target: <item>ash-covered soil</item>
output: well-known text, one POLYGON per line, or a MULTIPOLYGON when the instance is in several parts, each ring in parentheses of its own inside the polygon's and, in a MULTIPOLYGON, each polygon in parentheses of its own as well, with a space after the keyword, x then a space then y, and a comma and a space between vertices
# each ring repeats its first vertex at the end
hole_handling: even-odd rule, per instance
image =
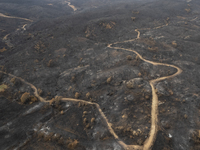
POLYGON ((196 0, 153 0, 149 1, 135 0, 115 0, 73 0, 69 1, 59 0, 0 0, 0 70, 0 149, 19 149, 26 150, 44 149, 103 150, 122 150, 126 148, 118 141, 122 141, 127 145, 137 145, 141 150, 152 136, 152 142, 148 149, 159 150, 200 150, 200 107, 199 98, 200 90, 199 73, 200 56, 199 52, 200 28, 200 2, 196 0), (151 82, 157 79, 163 79, 153 83, 158 99, 157 107, 153 106, 154 98, 151 82), (151 134, 152 124, 156 126, 155 135, 151 134), (174 76, 177 71, 177 67, 183 71, 174 76), (157 62, 157 65, 147 61, 157 62), (37 95, 33 86, 37 88, 37 95), (134 51, 141 55, 142 59, 134 51), (174 67, 165 64, 175 65, 174 67), (157 113, 153 112, 157 108, 157 113))

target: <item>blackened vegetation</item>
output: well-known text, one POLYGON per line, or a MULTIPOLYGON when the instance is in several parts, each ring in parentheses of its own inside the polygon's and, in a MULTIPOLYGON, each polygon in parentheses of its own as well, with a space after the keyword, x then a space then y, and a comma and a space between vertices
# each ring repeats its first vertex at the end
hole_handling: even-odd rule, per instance
POLYGON ((159 131, 153 147, 154 150, 185 149, 199 149, 199 130, 200 126, 199 121, 199 61, 198 43, 199 34, 199 2, 194 0, 188 3, 184 1, 141 1, 116 1, 112 3, 108 1, 71 0, 71 4, 78 8, 75 12, 68 5, 61 0, 43 1, 18 1, 9 0, 0 2, 1 13, 8 15, 32 19, 34 22, 0 17, 0 35, 2 39, 7 35, 6 39, 0 41, 0 69, 20 77, 31 83, 37 87, 39 95, 46 99, 50 103, 42 103, 35 97, 32 88, 17 79, 4 74, 0 74, 0 92, 1 98, 0 103, 0 143, 3 149, 12 149, 16 148, 27 149, 75 149, 80 150, 97 148, 104 149, 122 149, 108 130, 96 107, 80 102, 61 101, 61 97, 69 97, 98 103, 107 118, 113 129, 122 141, 129 145, 143 145, 149 134, 151 123, 151 92, 150 80, 174 74, 177 70, 164 66, 156 66, 142 61, 135 54, 120 49, 125 48, 134 49, 146 59, 157 62, 173 64, 178 66, 184 71, 181 75, 171 79, 156 83, 155 87, 159 98, 159 131), (113 49, 106 47, 111 43, 120 42, 111 46, 121 48, 113 49), (135 29, 141 32, 140 39, 135 39, 138 34, 135 29), (25 30, 21 27, 26 24, 25 30), (13 45, 11 48, 8 42, 13 45), (131 39, 135 40, 124 42, 131 39))

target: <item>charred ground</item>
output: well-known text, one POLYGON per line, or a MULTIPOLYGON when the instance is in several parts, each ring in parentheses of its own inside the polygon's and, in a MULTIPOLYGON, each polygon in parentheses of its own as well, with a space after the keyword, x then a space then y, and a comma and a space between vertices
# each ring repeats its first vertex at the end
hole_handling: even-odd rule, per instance
POLYGON ((75 0, 70 3, 77 8, 76 12, 63 0, 26 1, 7 1, 0 0, 1 14, 29 19, 33 21, 14 18, 0 17, 0 36, 2 40, 0 44, 0 60, 1 70, 19 77, 32 84, 38 89, 39 95, 51 103, 40 102, 35 96, 32 88, 17 78, 1 73, 0 86, 1 97, 0 104, 0 138, 1 149, 48 149, 70 149, 85 150, 100 149, 119 150, 123 149, 117 142, 109 131, 104 120, 95 106, 79 102, 73 102, 61 101, 58 96, 80 99, 98 104, 107 118, 113 129, 122 141, 128 145, 143 145, 144 141, 148 138, 151 125, 151 117, 152 93, 149 81, 161 77, 174 74, 176 69, 164 66, 156 66, 143 61, 133 52, 124 51, 123 48, 134 49, 147 60, 175 65, 184 70, 181 74, 173 78, 162 81, 155 84, 159 101, 159 108, 158 122, 159 130, 152 150, 166 150, 171 149, 178 150, 199 149, 200 136, 199 111, 199 74, 199 36, 200 24, 199 11, 200 3, 196 1, 138 1, 81 1, 75 0), (112 49, 107 46, 112 43, 114 47, 119 47, 119 49, 112 49), (140 38, 136 39, 138 35, 136 28, 140 33, 140 38))

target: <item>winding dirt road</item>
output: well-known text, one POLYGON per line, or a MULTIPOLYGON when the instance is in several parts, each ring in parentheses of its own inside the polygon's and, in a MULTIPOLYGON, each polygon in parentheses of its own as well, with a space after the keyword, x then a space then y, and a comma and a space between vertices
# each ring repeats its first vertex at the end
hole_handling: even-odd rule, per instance
POLYGON ((34 21, 26 18, 17 17, 4 15, 5 14, 0 13, 0 17, 2 17, 14 19, 19 19, 28 21, 32 22, 34 21))
POLYGON ((7 35, 3 37, 3 40, 7 40, 7 37, 11 34, 7 34, 7 35))
MULTIPOLYGON (((118 47, 112 47, 113 44, 110 44, 109 43, 108 47, 114 49, 119 49, 135 53, 140 59, 144 61, 153 65, 159 66, 158 65, 170 67, 174 68, 178 71, 174 74, 169 76, 162 77, 155 79, 149 81, 150 84, 152 89, 152 99, 151 116, 151 127, 150 131, 149 136, 144 143, 144 145, 143 147, 139 147, 139 149, 148 150, 149 150, 152 148, 153 144, 155 141, 158 129, 158 97, 156 93, 155 86, 154 88, 155 83, 166 79, 172 78, 182 73, 182 70, 178 67, 174 65, 162 63, 155 62, 145 59, 136 51, 135 50, 118 47)), ((113 43, 115 44, 127 42, 136 40, 140 38, 140 31, 137 29, 135 30, 138 34, 136 39, 128 40, 123 42, 119 42, 113 43)), ((126 145, 127 149, 130 150, 137 150, 136 145, 126 145)), ((161 27, 168 26, 168 22, 167 24, 153 28, 154 29, 163 28, 161 27)), ((145 28, 148 29, 149 31, 149 28, 145 28)), ((145 30, 145 29, 141 29, 144 30, 145 30)))
MULTIPOLYGON (((117 42, 112 44, 110 44, 106 47, 113 49, 120 49, 126 51, 132 52, 134 53, 142 60, 153 65, 159 66, 158 65, 170 67, 177 69, 177 71, 175 74, 168 76, 162 77, 155 79, 149 81, 150 84, 152 89, 152 98, 151 117, 151 127, 150 131, 149 136, 144 143, 144 145, 143 146, 135 145, 129 145, 125 144, 122 140, 120 140, 118 136, 114 131, 111 125, 100 107, 99 104, 78 99, 68 98, 63 98, 60 100, 65 101, 80 102, 91 105, 95 105, 103 119, 107 127, 110 132, 114 137, 119 144, 126 150, 150 150, 152 147, 155 141, 157 135, 158 127, 158 98, 154 85, 158 82, 167 79, 172 78, 180 74, 182 71, 180 68, 174 65, 162 63, 155 62, 145 59, 136 51, 135 50, 118 47, 113 47, 112 45, 119 43, 123 43, 138 40, 140 37, 140 33, 139 29, 134 30, 138 33, 137 38, 121 42, 117 42)), ((17 77, 11 74, 0 71, 0 72, 8 75, 11 77, 12 77, 16 78, 20 80, 24 83, 30 86, 34 91, 34 95, 42 102, 49 103, 49 100, 45 100, 45 99, 39 96, 37 89, 33 84, 27 82, 23 79, 19 77, 17 77)), ((157 27, 156 27, 152 29, 157 29, 162 27, 168 25, 168 24, 157 27)), ((143 30, 145 29, 140 29, 143 30)))
POLYGON ((22 29, 25 30, 27 29, 25 27, 28 25, 26 24, 22 26, 22 29))
POLYGON ((37 89, 34 85, 26 81, 20 77, 18 77, 9 73, 8 73, 1 71, 0 72, 1 73, 6 74, 13 78, 19 79, 20 80, 25 84, 29 85, 34 91, 34 95, 42 102, 46 102, 46 100, 39 96, 37 89))
POLYGON ((67 2, 69 7, 71 7, 75 12, 77 9, 73 4, 72 6, 70 1, 68 2, 69 1, 65 1, 67 2))
MULTIPOLYGON (((8 18, 13 19, 18 19, 25 20, 31 22, 32 22, 34 21, 26 18, 17 17, 13 16, 8 16, 1 13, 0 12, 0 17, 8 18)), ((12 47, 13 45, 14 44, 10 43, 9 39, 8 41, 7 38, 10 34, 6 34, 8 35, 4 36, 2 40, 6 43, 8 47, 12 47)), ((22 26, 22 29, 25 30, 27 29, 25 28, 27 24, 26 24, 22 26)), ((16 29, 19 30, 19 29, 20 28, 16 29)))

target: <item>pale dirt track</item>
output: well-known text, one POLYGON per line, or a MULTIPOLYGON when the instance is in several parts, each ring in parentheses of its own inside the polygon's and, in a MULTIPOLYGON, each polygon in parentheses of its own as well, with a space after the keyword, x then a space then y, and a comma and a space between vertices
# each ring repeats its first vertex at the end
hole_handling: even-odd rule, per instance
POLYGON ((37 89, 34 85, 30 83, 25 81, 25 80, 20 77, 18 77, 9 73, 8 73, 1 71, 0 72, 1 73, 3 73, 9 75, 9 76, 20 80, 25 84, 29 85, 34 91, 34 95, 42 102, 46 102, 46 100, 39 96, 37 89))
MULTIPOLYGON (((155 79, 149 81, 150 84, 152 89, 152 98, 151 117, 151 127, 150 131, 149 136, 144 143, 144 145, 143 146, 135 145, 127 145, 122 141, 119 138, 117 134, 113 130, 111 125, 104 114, 99 105, 99 104, 78 99, 68 98, 63 98, 60 100, 65 101, 80 102, 85 103, 91 105, 95 105, 97 108, 100 114, 104 120, 106 124, 108 129, 110 132, 114 137, 119 144, 126 150, 150 150, 152 147, 155 141, 158 129, 158 98, 154 85, 157 82, 174 77, 180 74, 182 71, 179 67, 172 65, 163 63, 159 63, 144 59, 139 53, 134 50, 130 49, 123 48, 119 47, 112 47, 113 44, 129 42, 134 41, 140 38, 140 32, 138 29, 134 30, 138 33, 137 38, 121 42, 117 42, 112 44, 109 44, 108 47, 112 49, 120 49, 126 51, 132 52, 134 53, 142 60, 153 65, 159 65, 171 67, 177 69, 177 71, 175 74, 168 76, 162 77, 155 79)), ((33 84, 27 82, 23 79, 19 77, 17 77, 11 74, 0 71, 0 72, 8 75, 11 77, 12 77, 16 78, 20 80, 24 83, 30 86, 34 91, 34 95, 42 102, 48 103, 50 101, 45 99, 39 96, 37 89, 33 84)), ((157 29, 162 27, 168 25, 168 24, 161 26, 153 28, 153 29, 157 29)), ((146 29, 141 29, 144 30, 146 29)))
POLYGON ((3 40, 7 40, 7 37, 11 34, 7 34, 7 35, 3 37, 3 40))
POLYGON ((14 19, 19 19, 29 21, 31 22, 34 21, 26 18, 17 17, 4 15, 5 14, 0 13, 0 17, 2 17, 14 19))
MULTIPOLYGON (((8 18, 13 19, 18 19, 25 20, 31 22, 32 22, 34 21, 26 18, 17 17, 13 16, 8 16, 1 13, 0 12, 0 17, 8 18)), ((11 34, 7 34, 7 35, 3 37, 3 41, 6 41, 8 36, 11 34)), ((26 30, 25 26, 28 24, 24 24, 26 25, 23 25, 22 29, 25 30, 26 30)), ((13 47, 8 45, 13 45, 8 43, 8 42, 6 42, 9 47, 13 47)))
MULTIPOLYGON (((151 116, 151 127, 150 131, 149 136, 144 143, 144 146, 142 147, 138 147, 144 150, 149 150, 152 148, 153 144, 155 141, 158 129, 158 97, 156 93, 156 91, 154 85, 157 82, 167 79, 172 78, 180 74, 182 71, 179 67, 169 64, 155 62, 148 60, 145 59, 137 52, 135 50, 118 47, 112 47, 113 44, 110 44, 109 43, 108 47, 114 49, 119 49, 135 53, 140 59, 144 61, 153 65, 160 65, 170 67, 177 69, 177 71, 175 74, 168 76, 162 77, 155 79, 149 81, 150 84, 152 89, 152 99, 151 116)), ((136 40, 140 38, 140 30, 139 32, 137 28, 136 30, 135 30, 138 34, 136 39, 129 40, 122 42, 118 42, 114 43, 114 44, 128 42, 136 40)), ((137 150, 136 145, 126 145, 127 149, 132 150, 137 150)), ((168 22, 166 25, 159 26, 152 29, 156 29, 161 28, 165 26, 168 26, 168 22)), ((149 30, 149 28, 145 28, 147 29, 146 30, 149 30)), ((141 29, 144 30, 145 30, 145 29, 141 29)))
POLYGON ((65 1, 69 4, 67 5, 73 9, 73 11, 76 11, 78 9, 73 5, 71 5, 71 2, 69 2, 65 1))

